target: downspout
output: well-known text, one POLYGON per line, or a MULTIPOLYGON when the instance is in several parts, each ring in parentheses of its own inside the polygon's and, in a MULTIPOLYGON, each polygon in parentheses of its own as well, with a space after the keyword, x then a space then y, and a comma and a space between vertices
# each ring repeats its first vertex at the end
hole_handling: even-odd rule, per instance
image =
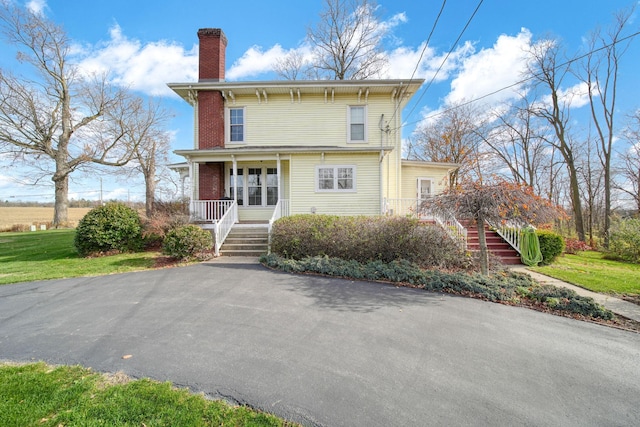
POLYGON ((380 146, 379 171, 379 188, 380 210, 380 214, 382 215, 386 213, 385 205, 384 188, 383 174, 384 146, 384 127, 383 129, 384 121, 384 114, 382 114, 380 120, 379 124, 380 134, 380 146))

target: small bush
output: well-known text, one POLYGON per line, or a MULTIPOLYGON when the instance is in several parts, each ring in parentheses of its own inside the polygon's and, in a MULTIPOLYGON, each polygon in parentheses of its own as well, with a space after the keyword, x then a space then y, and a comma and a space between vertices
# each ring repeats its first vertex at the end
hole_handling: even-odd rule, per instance
POLYGON ((606 254, 607 258, 612 258, 634 263, 640 263, 640 219, 626 219, 615 222, 612 226, 610 232, 609 248, 606 254))
POLYGON ((541 265, 548 265, 554 262, 557 257, 564 251, 564 239, 558 234, 548 230, 535 230, 538 236, 540 248, 543 258, 541 265))
POLYGON ((208 256, 204 253, 212 247, 212 237, 211 233, 195 225, 183 225, 168 231, 164 239, 162 246, 162 253, 177 259, 190 259, 195 258, 200 259, 204 259, 208 256))
POLYGON ((76 232, 74 243, 79 255, 84 256, 92 254, 116 251, 123 252, 140 250, 142 246, 142 228, 140 219, 137 211, 120 203, 107 203, 88 212, 79 222, 76 232))
POLYGON ((411 261, 425 267, 454 267, 459 266, 466 261, 464 254, 440 227, 420 225, 417 220, 401 217, 344 217, 325 215, 296 215, 282 218, 275 223, 272 232, 272 252, 288 258, 299 260, 307 257, 326 256, 356 261, 362 263, 377 260, 387 262, 403 259, 411 261))
POLYGON ((565 254, 576 254, 583 251, 589 251, 594 249, 590 245, 577 239, 567 238, 565 241, 565 254))
POLYGON ((150 248, 159 248, 166 235, 170 230, 189 223, 188 205, 181 201, 171 202, 156 201, 154 204, 154 210, 151 216, 145 219, 143 225, 143 237, 145 241, 145 245, 150 248))

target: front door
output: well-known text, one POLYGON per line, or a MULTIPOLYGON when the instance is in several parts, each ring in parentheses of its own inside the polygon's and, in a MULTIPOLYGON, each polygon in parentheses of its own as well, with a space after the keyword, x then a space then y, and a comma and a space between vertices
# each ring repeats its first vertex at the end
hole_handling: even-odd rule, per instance
POLYGON ((419 178, 418 181, 418 199, 423 200, 424 200, 432 196, 432 181, 431 179, 419 178))

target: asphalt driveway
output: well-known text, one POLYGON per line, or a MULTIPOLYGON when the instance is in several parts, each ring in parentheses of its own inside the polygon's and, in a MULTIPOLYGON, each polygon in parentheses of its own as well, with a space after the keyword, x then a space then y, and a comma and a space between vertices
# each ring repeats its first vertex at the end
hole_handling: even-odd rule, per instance
POLYGON ((632 333, 519 308, 380 284, 272 272, 258 265, 225 265, 210 263, 195 266, 107 276, 0 286, 0 359, 86 365, 100 371, 122 371, 132 376, 168 380, 209 396, 246 404, 307 425, 342 426, 472 425, 532 425, 565 426, 640 425, 640 334, 632 333))

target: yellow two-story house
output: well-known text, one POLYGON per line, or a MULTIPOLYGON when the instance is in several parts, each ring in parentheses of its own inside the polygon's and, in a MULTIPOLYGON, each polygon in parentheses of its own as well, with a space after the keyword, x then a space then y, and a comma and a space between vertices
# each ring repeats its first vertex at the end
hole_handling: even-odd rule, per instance
POLYGON ((200 220, 216 222, 232 203, 239 222, 267 221, 277 215, 307 213, 353 215, 408 214, 420 199, 440 192, 448 183, 448 175, 458 165, 402 160, 402 110, 424 80, 343 80, 228 82, 224 80, 226 39, 221 29, 200 29, 199 34, 199 81, 169 84, 170 88, 194 107, 194 149, 175 151, 187 160, 191 182, 192 213, 200 220))

